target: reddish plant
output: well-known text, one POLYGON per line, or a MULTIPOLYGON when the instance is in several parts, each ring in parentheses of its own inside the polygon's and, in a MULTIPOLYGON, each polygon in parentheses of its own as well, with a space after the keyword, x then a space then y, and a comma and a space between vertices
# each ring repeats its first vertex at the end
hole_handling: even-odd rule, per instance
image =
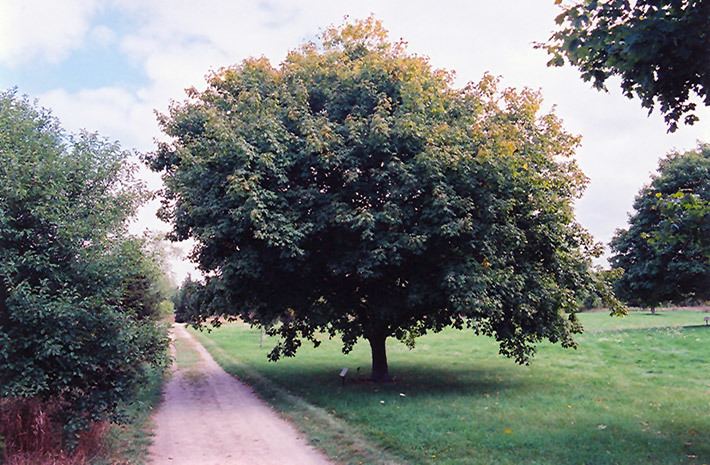
POLYGON ((89 463, 90 459, 103 452, 104 438, 109 426, 107 422, 95 423, 87 430, 79 434, 77 446, 70 451, 65 447, 62 437, 62 425, 54 418, 61 409, 61 404, 56 401, 42 401, 38 399, 29 399, 14 398, 10 399, 0 399, 0 436, 4 441, 3 457, 5 465, 28 465, 40 463, 50 465, 84 465, 89 463))

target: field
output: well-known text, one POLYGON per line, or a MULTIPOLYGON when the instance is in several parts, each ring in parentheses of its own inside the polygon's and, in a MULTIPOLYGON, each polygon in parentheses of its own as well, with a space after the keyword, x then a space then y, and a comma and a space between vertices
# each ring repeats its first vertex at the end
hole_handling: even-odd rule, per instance
POLYGON ((230 324, 198 337, 226 370, 246 380, 266 399, 304 430, 313 442, 343 463, 362 464, 388 463, 461 465, 466 464, 621 464, 710 464, 710 327, 703 326, 704 312, 676 311, 652 315, 635 311, 625 318, 612 318, 604 313, 587 313, 580 315, 587 331, 578 337, 579 349, 569 351, 552 344, 541 344, 531 366, 520 366, 498 355, 494 340, 452 330, 422 337, 413 351, 394 340, 388 346, 391 374, 397 378, 393 384, 378 385, 365 381, 369 370, 369 347, 361 343, 347 357, 341 353, 338 341, 325 341, 320 348, 302 347, 297 357, 270 364, 265 357, 273 342, 266 337, 260 348, 260 333, 240 324, 230 324), (337 374, 343 366, 351 370, 344 387, 337 374))

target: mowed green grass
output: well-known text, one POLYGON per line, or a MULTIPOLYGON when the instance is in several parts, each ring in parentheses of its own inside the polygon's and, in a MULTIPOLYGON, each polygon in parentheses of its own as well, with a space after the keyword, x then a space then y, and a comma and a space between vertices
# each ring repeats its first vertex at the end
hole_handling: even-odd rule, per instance
MULTIPOLYGON (((274 341, 265 338, 263 348, 259 348, 260 332, 235 323, 198 336, 223 366, 233 374, 255 381, 255 372, 296 395, 338 417, 367 440, 409 464, 557 464, 626 464, 710 464, 710 328, 702 326, 704 313, 679 311, 657 314, 633 313, 623 318, 613 318, 604 313, 588 313, 580 315, 587 332, 577 337, 579 349, 569 351, 552 344, 541 344, 531 366, 519 366, 498 354, 495 341, 452 329, 420 338, 414 351, 393 340, 388 347, 391 374, 397 378, 393 384, 377 385, 364 380, 369 372, 369 347, 361 342, 347 357, 341 353, 338 341, 325 341, 319 349, 303 346, 296 357, 275 363, 266 361, 266 354, 274 341), (337 374, 342 367, 350 367, 350 381, 343 387, 337 374)), ((257 390, 309 432, 313 432, 312 419, 290 407, 257 381, 257 390)), ((342 463, 367 463, 355 456, 349 461, 346 446, 320 444, 332 454, 335 449, 342 463)))

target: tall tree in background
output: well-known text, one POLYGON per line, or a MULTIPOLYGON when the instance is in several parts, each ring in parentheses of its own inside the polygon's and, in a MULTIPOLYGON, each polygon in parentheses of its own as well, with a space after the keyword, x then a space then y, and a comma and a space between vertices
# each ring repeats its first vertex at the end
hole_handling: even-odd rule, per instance
POLYGON ((611 259, 612 266, 623 269, 624 273, 616 283, 618 295, 631 304, 653 308, 662 303, 684 303, 690 301, 701 302, 710 299, 710 145, 704 143, 695 150, 683 153, 672 153, 660 161, 658 172, 650 184, 642 189, 636 198, 628 229, 618 231, 610 244, 615 255, 611 259))
POLYGON ((193 280, 189 274, 184 280, 175 294, 173 298, 175 321, 179 323, 194 321, 193 315, 199 315, 202 304, 201 300, 205 295, 202 284, 193 280))
POLYGON ((360 337, 370 342, 373 380, 389 380, 385 342, 391 337, 412 345, 417 336, 452 326, 495 337, 503 354, 525 364, 532 357, 535 343, 544 339, 574 347, 572 335, 582 329, 574 318, 579 294, 597 284, 588 264, 598 249, 588 234, 575 222, 572 205, 587 182, 571 157, 579 139, 564 132, 554 114, 539 114, 540 96, 532 91, 499 90, 491 76, 461 89, 452 88, 452 74, 431 68, 426 58, 408 54, 403 43, 389 43, 380 23, 372 18, 324 31, 320 43, 308 43, 290 54, 277 69, 265 59, 251 59, 211 75, 205 91, 189 90, 189 101, 174 105, 160 123, 172 140, 147 158, 154 170, 163 172, 166 197, 161 215, 174 225, 174 239, 196 239, 193 255, 207 276, 193 321, 200 322, 214 315, 234 314, 281 337, 270 358, 293 355, 304 338, 317 345, 320 332, 340 336, 347 352, 360 337))
POLYGON ((10 91, 0 93, 0 398, 37 398, 61 405, 61 421, 70 437, 93 421, 114 417, 119 402, 129 399, 142 379, 146 364, 157 364, 162 361, 167 339, 154 322, 156 295, 143 293, 151 287, 144 278, 155 279, 154 269, 136 242, 126 234, 127 221, 145 196, 141 187, 134 181, 126 151, 92 134, 67 135, 48 112, 10 91))
POLYGON ((595 89, 606 89, 605 82, 610 76, 620 76, 624 96, 641 98, 642 106, 649 109, 649 114, 658 104, 671 133, 676 130, 681 120, 690 125, 697 121, 695 96, 706 106, 710 105, 710 0, 582 0, 563 6, 563 12, 555 19, 560 28, 553 34, 548 43, 537 45, 548 51, 552 57, 548 65, 561 66, 567 61, 580 70, 585 81, 592 81, 595 89))
POLYGON ((171 299, 175 287, 168 277, 163 254, 165 250, 160 244, 159 239, 155 237, 138 238, 134 237, 127 237, 119 243, 113 252, 120 270, 113 275, 120 281, 115 284, 123 290, 116 305, 124 311, 129 312, 135 318, 140 320, 151 319, 155 320, 161 318, 161 302, 171 299))

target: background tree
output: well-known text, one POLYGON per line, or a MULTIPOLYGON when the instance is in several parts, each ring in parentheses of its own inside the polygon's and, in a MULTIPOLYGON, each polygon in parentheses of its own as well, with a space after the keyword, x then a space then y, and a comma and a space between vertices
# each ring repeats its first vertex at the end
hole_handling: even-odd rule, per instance
POLYGON ((199 315, 202 304, 200 299, 205 295, 201 293, 203 287, 199 282, 194 281, 189 274, 182 283, 174 296, 173 300, 175 315, 175 321, 179 323, 194 321, 193 315, 199 315))
POLYGON ((653 308, 662 303, 676 303, 701 302, 710 299, 710 145, 701 143, 696 150, 683 153, 671 153, 659 163, 658 175, 653 177, 651 183, 640 191, 636 198, 628 229, 618 230, 611 243, 612 251, 616 254, 610 259, 613 266, 625 270, 616 285, 618 295, 631 304, 653 308))
POLYGON ((234 314, 282 338, 269 357, 292 356, 305 338, 317 345, 321 331, 341 337, 347 353, 361 336, 371 345, 373 380, 389 379, 385 340, 391 336, 411 345, 417 336, 452 325, 497 338, 501 353, 525 364, 534 352, 534 343, 546 339, 573 347, 572 334, 581 330, 574 317, 577 293, 594 285, 588 262, 597 249, 590 237, 574 220, 572 205, 587 181, 571 158, 579 139, 564 132, 554 114, 539 115, 540 96, 533 91, 498 90, 492 76, 458 90, 452 87, 452 74, 431 68, 426 58, 408 54, 403 43, 389 43, 379 22, 372 19, 325 30, 319 43, 309 43, 290 53, 278 69, 264 59, 252 59, 210 75, 206 91, 189 90, 189 101, 174 105, 160 123, 172 141, 147 158, 154 170, 162 171, 166 189, 162 216, 173 223, 175 239, 195 238, 194 257, 207 275, 199 313, 191 316, 197 323, 215 315, 234 314))
POLYGON ((130 264, 147 268, 147 259, 126 232, 127 221, 145 196, 141 186, 134 181, 126 151, 91 134, 67 135, 51 115, 11 91, 0 94, 0 398, 32 398, 61 404, 61 419, 70 437, 92 421, 115 417, 119 402, 129 399, 140 382, 146 365, 162 363, 167 340, 153 319, 156 296, 134 286, 141 269, 125 268, 130 264))
POLYGON ((119 270, 114 276, 120 281, 115 284, 124 290, 120 299, 116 304, 124 311, 129 311, 135 318, 157 320, 172 313, 172 304, 166 313, 164 303, 170 302, 176 289, 169 274, 168 255, 173 252, 163 243, 162 235, 148 234, 142 238, 128 237, 117 245, 115 256, 120 261, 119 270))
POLYGON ((593 268, 593 272, 597 281, 597 287, 589 290, 581 296, 580 307, 584 310, 598 309, 603 307, 608 299, 605 296, 609 289, 614 289, 617 282, 623 274, 623 270, 619 268, 603 269, 597 266, 593 268))
POLYGON ((179 285, 173 272, 171 260, 182 260, 184 253, 181 247, 169 240, 166 233, 161 231, 147 231, 143 233, 142 239, 144 252, 155 262, 160 270, 161 282, 161 287, 165 295, 169 295, 171 300, 179 285))
POLYGON ((693 100, 696 95, 705 106, 710 104, 710 2, 706 0, 583 0, 564 6, 563 11, 555 20, 559 27, 547 44, 537 44, 553 56, 548 65, 561 66, 567 61, 580 70, 585 81, 592 81, 595 89, 606 89, 605 82, 610 76, 620 76, 623 95, 641 98, 642 106, 649 109, 649 114, 658 104, 671 133, 675 131, 680 120, 690 125, 699 119, 694 113, 696 104, 693 100))

